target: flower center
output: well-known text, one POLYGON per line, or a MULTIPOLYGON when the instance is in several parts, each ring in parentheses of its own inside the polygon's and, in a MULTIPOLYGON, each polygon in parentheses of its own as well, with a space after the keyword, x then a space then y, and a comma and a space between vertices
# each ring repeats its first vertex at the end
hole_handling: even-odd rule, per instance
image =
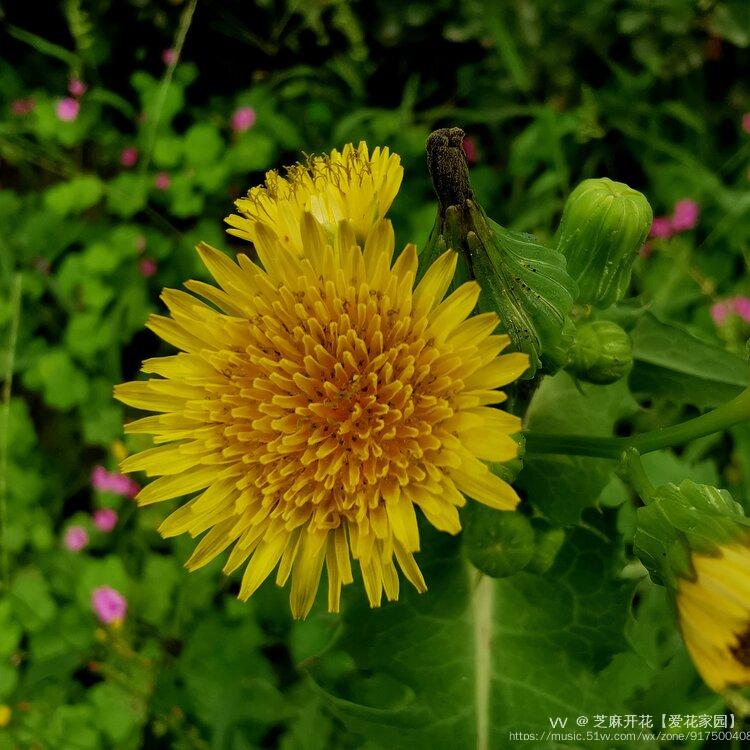
POLYGON ((263 466, 267 470, 253 478, 273 516, 280 514, 292 529, 313 516, 313 523, 322 528, 336 528, 343 516, 356 521, 410 484, 429 482, 432 469, 446 464, 445 443, 451 437, 444 423, 453 416, 452 399, 464 384, 448 376, 452 368, 450 347, 439 348, 431 336, 426 316, 415 318, 405 309, 393 308, 389 296, 368 288, 367 284, 339 286, 329 283, 294 294, 283 286, 271 315, 258 314, 250 323, 250 336, 241 381, 252 386, 242 388, 236 413, 246 418, 250 428, 230 429, 245 446, 247 466, 263 466))

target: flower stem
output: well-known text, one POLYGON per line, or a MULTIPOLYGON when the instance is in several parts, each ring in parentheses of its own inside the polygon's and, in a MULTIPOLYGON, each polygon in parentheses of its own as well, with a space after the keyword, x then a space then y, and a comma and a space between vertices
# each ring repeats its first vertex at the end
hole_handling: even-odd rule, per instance
POLYGON ((624 454, 620 465, 617 472, 620 478, 628 482, 637 492, 644 504, 648 504, 653 496, 655 489, 648 478, 644 468, 640 459, 640 454, 636 449, 631 447, 626 450, 624 454))
POLYGON ((7 593, 10 583, 10 569, 6 535, 7 531, 7 484, 10 419, 10 405, 15 355, 16 350, 20 317, 21 299, 21 274, 17 273, 13 278, 11 290, 10 311, 11 317, 6 362, 6 369, 3 374, 2 405, 2 414, 0 438, 0 580, 2 584, 3 593, 7 593))
POLYGON ((532 454, 563 454, 618 459, 627 448, 634 448, 641 454, 685 443, 710 434, 721 431, 733 425, 750 419, 750 387, 732 400, 707 413, 682 423, 668 427, 627 437, 599 437, 528 432, 526 436, 526 452, 532 454))

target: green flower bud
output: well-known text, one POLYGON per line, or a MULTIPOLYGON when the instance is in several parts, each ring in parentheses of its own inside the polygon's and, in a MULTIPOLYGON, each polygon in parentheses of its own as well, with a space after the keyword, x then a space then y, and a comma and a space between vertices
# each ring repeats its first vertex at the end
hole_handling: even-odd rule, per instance
POLYGON ((498 578, 512 575, 524 569, 530 562, 534 554, 534 531, 529 520, 521 513, 499 511, 477 503, 471 503, 466 507, 463 541, 468 558, 476 568, 490 577, 498 578))
POLYGON ((566 363, 571 341, 569 315, 578 288, 566 271, 566 261, 562 254, 539 244, 532 236, 510 231, 490 220, 476 200, 469 182, 468 170, 461 146, 463 131, 454 128, 435 131, 428 140, 428 164, 439 203, 437 219, 429 240, 420 258, 420 275, 446 249, 457 250, 460 259, 454 285, 474 277, 483 289, 477 306, 481 312, 495 311, 500 319, 500 328, 509 334, 514 348, 529 355, 531 365, 523 377, 530 379, 541 366, 548 372, 554 372, 566 363))
POLYGON ((638 489, 646 505, 637 510, 637 525, 634 540, 634 551, 649 572, 654 582, 676 589, 680 578, 693 579, 695 575, 693 560, 694 555, 710 556, 720 553, 722 547, 750 539, 750 519, 746 518, 741 505, 734 501, 729 491, 685 480, 678 485, 670 484, 658 488, 638 489))
POLYGON ((628 374, 633 366, 632 346, 629 336, 625 330, 615 323, 607 320, 597 320, 579 326, 570 353, 570 362, 567 369, 583 381, 599 384, 607 384, 615 382, 628 374))
POLYGON ((624 184, 605 178, 585 180, 574 189, 566 202, 558 232, 557 249, 566 256, 568 273, 577 281, 579 290, 578 300, 602 308, 609 307, 623 297, 628 287, 633 261, 646 238, 653 219, 652 209, 644 195, 624 184))
POLYGON ((630 454, 624 459, 632 480, 647 505, 638 510, 634 549, 655 582, 667 586, 684 641, 696 667, 706 683, 717 692, 750 686, 750 522, 744 515, 742 508, 727 491, 689 481, 656 488, 649 486, 636 455, 630 454))

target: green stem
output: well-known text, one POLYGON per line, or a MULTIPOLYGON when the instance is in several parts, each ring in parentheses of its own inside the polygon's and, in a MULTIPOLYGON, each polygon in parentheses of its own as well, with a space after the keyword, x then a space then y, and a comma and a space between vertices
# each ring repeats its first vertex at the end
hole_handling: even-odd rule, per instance
POLYGON ((634 448, 641 454, 686 443, 693 440, 725 429, 733 425, 750 419, 750 387, 735 398, 712 411, 680 424, 628 437, 598 437, 527 432, 526 437, 526 452, 534 454, 563 454, 618 459, 627 448, 634 448))
POLYGON ((627 449, 623 455, 622 461, 617 473, 621 479, 626 480, 636 491, 644 503, 648 504, 653 496, 655 489, 647 475, 640 459, 640 453, 633 447, 627 449))
POLYGON ((4 380, 2 395, 2 431, 0 435, 0 578, 4 592, 8 590, 10 583, 10 569, 6 536, 7 530, 7 484, 9 441, 10 405, 15 356, 20 318, 21 298, 21 274, 17 272, 12 281, 10 311, 11 317, 6 362, 6 369, 3 374, 4 380))

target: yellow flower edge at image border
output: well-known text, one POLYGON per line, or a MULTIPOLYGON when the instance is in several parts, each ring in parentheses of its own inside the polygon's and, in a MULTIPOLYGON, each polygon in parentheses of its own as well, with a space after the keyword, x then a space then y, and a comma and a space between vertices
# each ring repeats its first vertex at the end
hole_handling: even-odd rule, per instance
POLYGON ((468 496, 500 510, 512 510, 519 500, 514 490, 490 471, 485 462, 506 462, 518 454, 512 435, 522 429, 519 418, 494 407, 506 399, 500 388, 516 380, 529 365, 525 353, 500 354, 509 343, 508 336, 494 334, 498 321, 493 312, 470 317, 480 293, 476 282, 466 283, 444 299, 455 270, 456 253, 444 253, 414 289, 418 255, 412 244, 392 263, 395 241, 390 221, 378 221, 360 247, 352 224, 342 220, 333 235, 308 212, 301 219, 302 255, 284 252, 275 231, 259 223, 255 243, 262 267, 240 254, 237 263, 204 244, 198 250, 220 288, 192 280, 185 286, 211 304, 179 290, 165 290, 162 297, 172 315, 151 317, 149 327, 181 353, 145 361, 143 371, 161 377, 116 386, 116 397, 127 405, 157 413, 127 425, 126 432, 152 434, 156 446, 123 460, 122 471, 144 471, 155 479, 137 495, 142 505, 199 493, 166 519, 159 529, 164 536, 205 533, 186 566, 200 568, 230 546, 226 574, 245 566, 239 596, 246 600, 276 568, 279 586, 291 579, 290 606, 295 617, 305 617, 313 604, 324 564, 328 575, 328 610, 339 611, 341 585, 352 582, 351 557, 358 561, 370 605, 399 598, 397 567, 420 592, 427 588, 414 556, 420 545, 415 508, 436 528, 454 534, 461 528, 457 510, 468 496))
POLYGON ((693 580, 681 578, 675 596, 680 625, 686 646, 697 669, 708 686, 718 693, 750 685, 750 553, 749 538, 745 538, 720 546, 714 554, 694 553, 691 559, 695 574, 693 580))

